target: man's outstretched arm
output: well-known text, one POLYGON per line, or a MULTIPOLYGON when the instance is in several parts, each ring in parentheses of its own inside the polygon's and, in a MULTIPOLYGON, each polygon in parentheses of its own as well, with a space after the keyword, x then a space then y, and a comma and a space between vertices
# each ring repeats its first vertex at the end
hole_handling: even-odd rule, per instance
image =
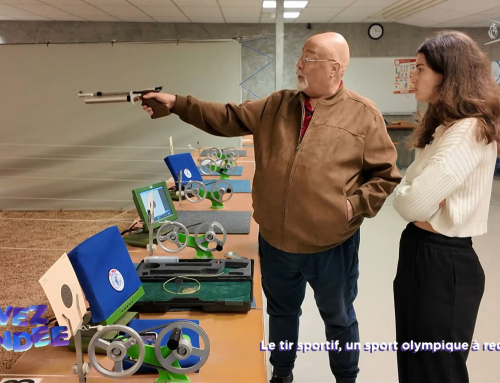
MULTIPOLYGON (((212 135, 228 137, 235 137, 253 134, 255 130, 259 125, 269 98, 265 98, 254 101, 247 101, 239 105, 232 103, 225 104, 203 101, 199 100, 192 96, 179 96, 162 93, 151 93, 142 97, 145 99, 154 98, 159 102, 165 104, 171 112, 177 114, 181 120, 194 126, 212 135)), ((152 114, 151 108, 144 106, 142 108, 152 114)))

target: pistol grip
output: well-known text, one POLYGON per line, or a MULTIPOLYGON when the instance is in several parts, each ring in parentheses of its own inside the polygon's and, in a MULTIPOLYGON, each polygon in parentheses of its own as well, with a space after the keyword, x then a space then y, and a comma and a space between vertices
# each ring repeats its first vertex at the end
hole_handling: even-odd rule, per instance
POLYGON ((153 110, 153 114, 150 118, 154 119, 167 116, 170 115, 170 111, 166 105, 158 102, 155 98, 151 98, 149 99, 142 99, 142 105, 145 105, 149 107, 153 110))

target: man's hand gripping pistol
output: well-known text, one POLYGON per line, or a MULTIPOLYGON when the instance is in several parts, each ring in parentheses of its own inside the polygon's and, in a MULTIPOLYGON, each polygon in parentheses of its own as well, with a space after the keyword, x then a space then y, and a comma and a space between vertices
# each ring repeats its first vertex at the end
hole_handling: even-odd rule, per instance
POLYGON ((142 99, 142 96, 152 92, 159 93, 162 89, 162 87, 155 87, 155 88, 136 91, 124 92, 98 92, 92 93, 80 91, 78 95, 85 98, 85 104, 110 103, 132 102, 135 106, 135 101, 142 101, 142 106, 146 105, 154 111, 150 118, 154 119, 170 115, 170 111, 166 105, 158 102, 154 98, 142 99))

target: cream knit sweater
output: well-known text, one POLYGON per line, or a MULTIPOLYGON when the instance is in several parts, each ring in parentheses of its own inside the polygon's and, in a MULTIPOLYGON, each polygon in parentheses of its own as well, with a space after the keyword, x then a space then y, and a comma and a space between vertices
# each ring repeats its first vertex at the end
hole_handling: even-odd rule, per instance
POLYGON ((418 221, 428 221, 437 232, 450 237, 471 237, 486 233, 494 170, 497 153, 497 143, 493 142, 487 145, 485 141, 478 142, 475 136, 477 122, 476 118, 467 118, 457 122, 447 129, 441 126, 436 129, 433 142, 418 152, 416 159, 408 168, 405 176, 394 191, 394 207, 404 220, 409 222, 418 221), (439 205, 442 200, 446 200, 445 206, 440 209, 439 205))

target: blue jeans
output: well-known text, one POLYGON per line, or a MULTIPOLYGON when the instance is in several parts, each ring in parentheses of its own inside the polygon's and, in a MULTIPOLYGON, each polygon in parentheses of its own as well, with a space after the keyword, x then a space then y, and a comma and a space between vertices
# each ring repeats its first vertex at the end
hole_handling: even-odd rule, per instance
POLYGON ((301 305, 304 299, 307 282, 311 285, 320 314, 325 324, 327 341, 338 341, 342 351, 329 351, 330 367, 338 383, 354 383, 358 372, 359 351, 345 351, 345 342, 359 342, 358 324, 353 305, 354 300, 357 295, 357 280, 359 275, 358 258, 360 235, 358 230, 345 242, 329 250, 313 254, 297 254, 284 252, 273 247, 259 234, 259 250, 261 265, 263 290, 267 299, 267 311, 269 315, 269 342, 276 344, 276 349, 272 351, 270 361, 274 368, 273 374, 280 376, 288 376, 293 371, 297 350, 295 346, 288 351, 279 351, 280 342, 292 342, 296 346, 298 341, 299 327, 299 318, 302 312, 301 305))

